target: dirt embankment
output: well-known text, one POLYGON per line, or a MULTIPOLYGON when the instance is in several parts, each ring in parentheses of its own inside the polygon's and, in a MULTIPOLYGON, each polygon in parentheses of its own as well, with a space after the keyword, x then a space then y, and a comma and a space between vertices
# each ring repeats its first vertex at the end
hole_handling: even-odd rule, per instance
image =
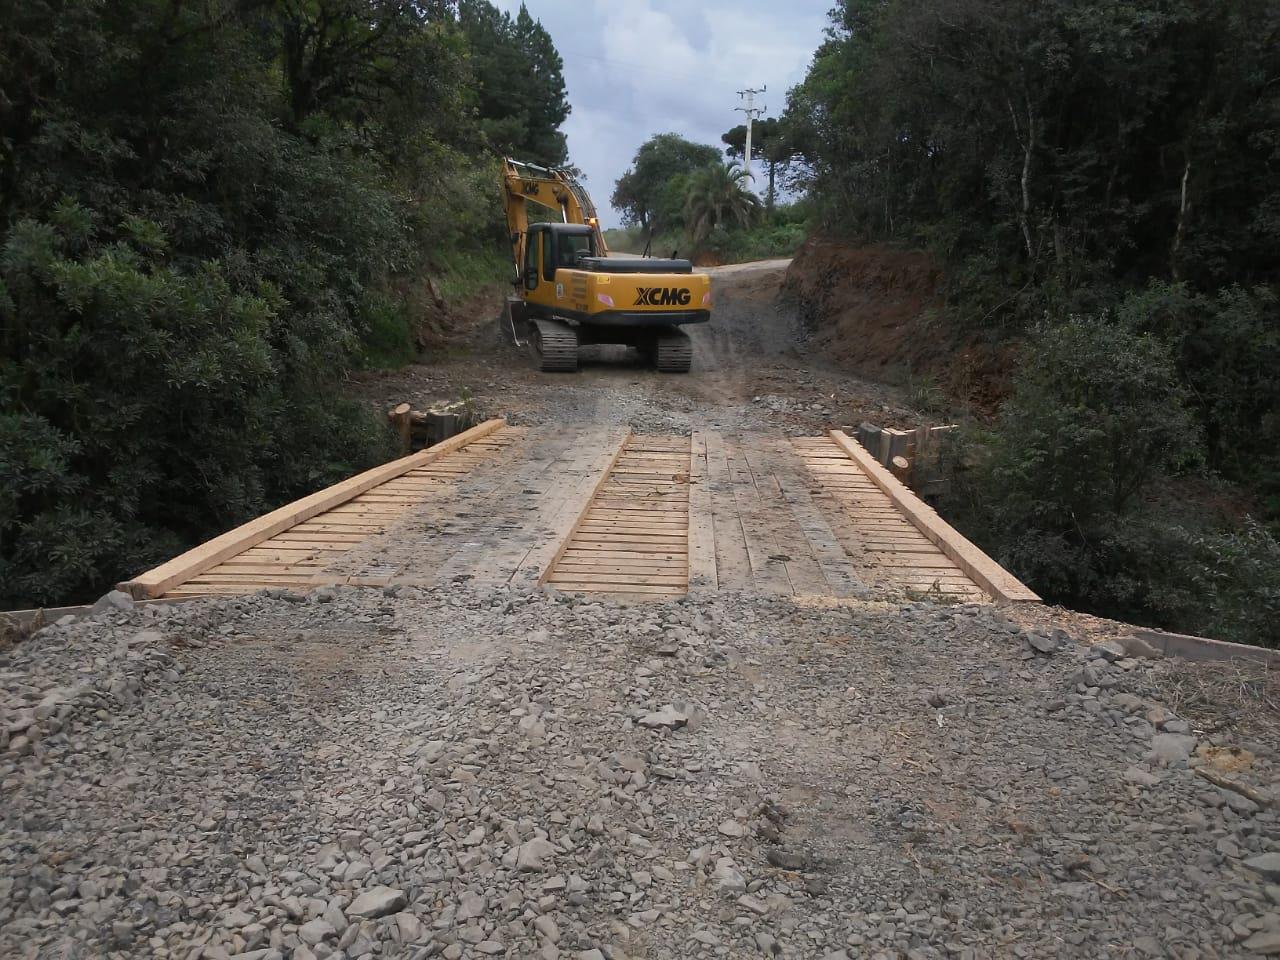
POLYGON ((820 354, 851 371, 883 381, 933 381, 950 399, 990 410, 1008 393, 1009 376, 1016 357, 1016 344, 991 338, 981 330, 960 330, 949 318, 944 297, 944 278, 941 268, 928 253, 877 245, 859 246, 814 237, 801 247, 789 268, 782 288, 796 300, 799 313, 820 354))

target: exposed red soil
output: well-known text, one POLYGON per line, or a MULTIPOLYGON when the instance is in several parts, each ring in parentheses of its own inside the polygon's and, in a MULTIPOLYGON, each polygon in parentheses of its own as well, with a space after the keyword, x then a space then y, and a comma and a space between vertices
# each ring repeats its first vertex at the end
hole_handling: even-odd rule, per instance
POLYGON ((1017 345, 1009 342, 985 343, 978 332, 961 332, 949 321, 943 293, 943 271, 928 253, 879 245, 859 246, 813 237, 801 247, 788 270, 783 287, 795 299, 821 353, 846 369, 885 381, 902 381, 910 377, 931 377, 950 398, 987 410, 993 409, 1007 393, 1017 345))

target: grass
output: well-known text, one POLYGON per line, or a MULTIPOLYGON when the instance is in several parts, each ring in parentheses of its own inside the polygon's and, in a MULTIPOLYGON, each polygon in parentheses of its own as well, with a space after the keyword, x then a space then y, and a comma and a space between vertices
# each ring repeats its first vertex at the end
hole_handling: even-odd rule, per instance
POLYGON ((436 259, 433 279, 440 294, 447 304, 455 305, 496 288, 505 288, 512 275, 513 270, 509 256, 503 251, 495 249, 461 250, 454 249, 441 253, 436 259))

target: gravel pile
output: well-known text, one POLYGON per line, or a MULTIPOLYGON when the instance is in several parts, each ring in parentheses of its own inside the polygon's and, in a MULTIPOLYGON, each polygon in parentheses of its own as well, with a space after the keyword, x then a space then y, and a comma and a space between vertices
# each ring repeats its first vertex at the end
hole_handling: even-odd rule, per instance
POLYGON ((458 589, 434 591, 337 590, 105 611, 90 619, 50 626, 0 659, 0 957, 345 958, 716 958, 1254 957, 1280 954, 1280 824, 1273 801, 1277 744, 1251 741, 1248 729, 1178 717, 1162 695, 1166 672, 1135 643, 1079 644, 1046 613, 1030 630, 989 607, 873 603, 841 607, 740 595, 626 607, 544 594, 458 589))

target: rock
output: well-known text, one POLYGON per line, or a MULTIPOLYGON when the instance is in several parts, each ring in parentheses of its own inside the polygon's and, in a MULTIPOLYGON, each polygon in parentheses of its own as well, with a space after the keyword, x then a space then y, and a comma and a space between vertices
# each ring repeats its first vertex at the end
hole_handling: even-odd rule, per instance
POLYGON ((1024 633, 1024 639, 1028 646, 1035 652, 1051 656, 1058 648, 1057 642, 1049 635, 1041 631, 1031 630, 1024 633))
POLYGON ((1145 787, 1151 787, 1157 785, 1160 781, 1160 777, 1138 767, 1129 767, 1124 774, 1124 779, 1145 787))
POLYGON ((1253 953, 1264 956, 1280 955, 1280 930, 1263 930, 1254 934, 1243 942, 1243 948, 1253 953))
POLYGON ((536 871, 543 870, 547 865, 546 861, 558 853, 558 848, 546 839, 536 838, 519 845, 515 865, 521 871, 536 871))
POLYGON ((135 604, 133 598, 128 594, 119 590, 112 590, 97 600, 90 609, 90 615, 97 615, 112 610, 126 612, 133 611, 135 604))
POLYGON ((405 912, 398 912, 395 916, 400 942, 405 943, 412 943, 418 941, 423 936, 424 926, 421 920, 413 913, 405 912))
POLYGON ((552 943, 558 943, 561 935, 558 926, 553 918, 546 915, 535 918, 533 925, 536 932, 543 938, 552 943))
POLYGON ((1243 861, 1244 866, 1271 881, 1280 881, 1280 852, 1269 852, 1243 861))
POLYGON ((1163 657, 1162 652, 1146 640, 1135 636, 1125 636, 1118 638, 1117 642, 1121 645, 1129 657, 1144 659, 1154 659, 1163 657))
POLYGON ((1126 649, 1122 644, 1115 640, 1107 640, 1093 646, 1092 651, 1093 655, 1098 658, 1103 658, 1110 661, 1115 661, 1123 658, 1128 655, 1126 649))
POLYGON ((746 892, 746 881, 742 874, 736 869, 736 865, 732 859, 725 857, 718 860, 712 877, 721 893, 727 895, 737 896, 746 892))
POLYGON ((345 913, 349 916, 364 919, 373 919, 397 912, 407 905, 407 897, 401 890, 380 886, 361 893, 346 909, 345 913))
POLYGON ((652 729, 666 728, 672 730, 683 728, 689 723, 690 715, 687 711, 679 709, 675 704, 667 704, 658 711, 644 715, 639 720, 640 725, 652 729))
POLYGON ((336 936, 336 931, 330 923, 322 918, 316 918, 300 926, 298 930, 298 935, 308 946, 315 946, 330 937, 336 936))
POLYGON ((482 954, 489 955, 498 955, 506 952, 506 948, 504 944, 498 941, 490 940, 485 940, 475 945, 476 951, 482 954))
POLYGON ((1173 733, 1160 733, 1153 736, 1151 756, 1153 760, 1164 765, 1177 766, 1185 766, 1196 744, 1195 738, 1186 735, 1173 733))
POLYGON ((481 917, 485 914, 487 907, 487 899, 475 893, 468 891, 461 896, 455 917, 460 921, 481 917))
POLYGON ((748 832, 747 827, 743 824, 736 820, 727 820, 719 825, 718 832, 725 836, 733 838, 740 838, 746 836, 748 832))
POLYGON ((779 868, 794 871, 802 870, 806 862, 806 858, 803 852, 792 849, 785 849, 771 846, 766 852, 766 859, 772 865, 779 868))

